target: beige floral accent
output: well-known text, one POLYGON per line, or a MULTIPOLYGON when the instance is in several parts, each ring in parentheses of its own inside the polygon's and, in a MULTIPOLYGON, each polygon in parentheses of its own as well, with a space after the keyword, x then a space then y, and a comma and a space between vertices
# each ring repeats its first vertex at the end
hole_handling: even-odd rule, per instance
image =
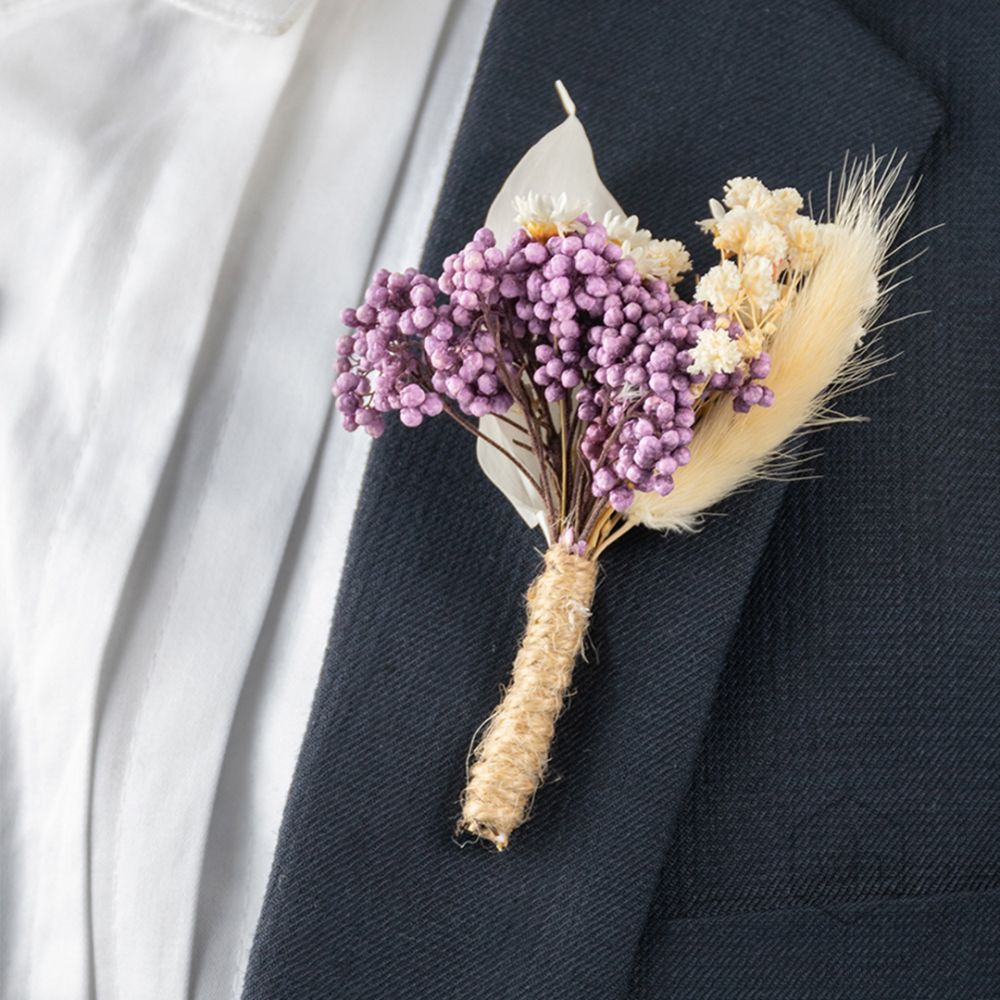
POLYGON ((758 255, 746 258, 740 270, 740 283, 745 300, 754 311, 760 314, 766 314, 778 299, 780 292, 779 286, 774 277, 774 263, 767 257, 758 255))
POLYGON ((694 296, 696 301, 706 302, 717 312, 729 314, 735 311, 741 301, 741 277, 739 267, 731 260, 725 260, 709 270, 698 282, 694 296))
POLYGON ((751 256, 762 256, 773 262, 779 262, 784 258, 787 252, 787 239, 785 233, 777 225, 759 218, 751 226, 739 252, 751 256))
POLYGON ((810 218, 802 216, 797 216, 790 221, 786 229, 788 245, 788 262, 791 267, 802 272, 810 271, 815 262, 820 248, 819 233, 820 227, 810 218))
POLYGON ((723 202, 730 209, 740 207, 748 208, 757 212, 762 212, 771 200, 771 193, 761 181, 754 177, 739 177, 729 180, 725 186, 723 202))
POLYGON ((664 240, 651 239, 635 257, 638 270, 644 276, 665 281, 671 288, 677 283, 682 275, 690 271, 692 267, 690 255, 682 243, 676 239, 664 240))
POLYGON ((697 345, 690 351, 692 362, 687 369, 688 374, 702 374, 709 376, 719 373, 731 373, 743 362, 743 353, 738 342, 732 339, 728 331, 724 329, 714 328, 700 331, 697 345))
POLYGON ((771 192, 768 200, 762 210, 762 214, 772 223, 781 227, 786 227, 789 223, 803 207, 803 199, 800 193, 794 188, 782 188, 771 192))
POLYGON ((809 216, 800 214, 804 203, 801 194, 795 188, 768 189, 757 177, 737 177, 726 182, 722 202, 712 199, 709 203, 711 216, 698 224, 713 237, 713 245, 720 251, 721 261, 700 279, 694 298, 709 304, 720 316, 717 327, 729 327, 734 320, 742 330, 738 343, 745 361, 757 356, 766 346, 777 327, 776 321, 797 291, 805 276, 813 267, 822 251, 824 227, 818 226, 809 216))

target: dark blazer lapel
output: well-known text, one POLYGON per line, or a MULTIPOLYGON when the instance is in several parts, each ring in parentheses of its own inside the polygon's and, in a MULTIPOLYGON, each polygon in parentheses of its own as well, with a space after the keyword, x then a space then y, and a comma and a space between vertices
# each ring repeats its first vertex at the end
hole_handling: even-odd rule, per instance
MULTIPOLYGON (((522 594, 537 568, 541 535, 530 532, 477 469, 472 440, 442 417, 413 432, 393 425, 372 452, 320 685, 289 801, 246 985, 246 997, 615 997, 626 992, 630 965, 728 644, 784 492, 781 484, 760 485, 727 503, 698 536, 666 538, 636 530, 604 559, 592 632, 595 647, 578 670, 576 696, 560 723, 551 781, 539 793, 534 816, 505 855, 451 841, 469 738, 495 703, 522 629, 522 594)), ((841 10, 828 2, 710 3, 691 5, 540 3, 502 0, 492 22, 429 242, 427 270, 470 237, 507 172, 526 147, 561 118, 551 82, 560 75, 573 92, 608 187, 653 233, 684 238, 704 264, 711 258, 692 226, 726 178, 744 172, 825 195, 827 173, 849 149, 906 150, 917 165, 939 119, 938 106, 897 61, 841 10)))

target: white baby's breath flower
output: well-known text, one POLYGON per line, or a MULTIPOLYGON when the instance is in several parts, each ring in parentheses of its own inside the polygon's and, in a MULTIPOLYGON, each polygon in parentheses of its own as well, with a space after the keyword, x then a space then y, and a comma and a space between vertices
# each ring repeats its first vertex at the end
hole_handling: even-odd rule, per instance
POLYGON ((743 253, 752 256, 763 256, 774 262, 778 261, 784 258, 787 252, 787 241, 785 235, 779 227, 758 215, 751 225, 741 248, 743 253))
POLYGON ((820 235, 819 228, 813 220, 805 216, 796 216, 787 224, 788 257, 789 265, 798 271, 805 272, 811 269, 815 262, 819 251, 820 235))
POLYGON ((774 190, 770 194, 770 198, 763 212, 768 221, 780 227, 785 227, 803 207, 803 198, 797 189, 788 187, 774 190))
POLYGON ((567 193, 563 192, 557 195, 539 193, 530 190, 526 196, 516 196, 513 200, 516 224, 525 229, 534 239, 543 239, 556 234, 562 235, 574 228, 574 221, 589 208, 588 202, 577 199, 570 199, 567 193))
POLYGON ((716 237, 712 245, 725 253, 738 254, 743 251, 744 244, 754 224, 760 220, 760 216, 755 212, 744 207, 737 207, 725 213, 716 220, 715 231, 716 237))
POLYGON ((708 376, 720 373, 732 373, 743 360, 743 353, 738 343, 731 338, 727 330, 715 328, 700 331, 697 346, 690 350, 692 362, 687 369, 688 374, 700 373, 708 376))
POLYGON ((679 240, 662 240, 652 239, 647 244, 634 254, 638 271, 642 276, 663 280, 671 287, 676 284, 681 275, 691 270, 692 265, 689 253, 679 240))
POLYGON ((781 290, 774 279, 774 263, 765 256, 751 256, 743 261, 739 270, 741 288, 750 304, 761 312, 766 312, 776 302, 781 290))
POLYGON ((728 208, 744 207, 765 214, 772 197, 771 193, 765 185, 758 179, 754 177, 737 177, 729 180, 725 185, 723 201, 728 208))
POLYGON ((763 255, 777 262, 786 253, 786 239, 780 228, 770 222, 758 211, 742 206, 737 206, 717 217, 713 217, 711 231, 715 233, 714 246, 725 254, 763 255))
POLYGON ((728 313, 734 310, 739 300, 741 292, 741 282, 740 271, 732 260, 726 260, 710 269, 698 282, 694 296, 696 301, 708 302, 716 312, 728 313))

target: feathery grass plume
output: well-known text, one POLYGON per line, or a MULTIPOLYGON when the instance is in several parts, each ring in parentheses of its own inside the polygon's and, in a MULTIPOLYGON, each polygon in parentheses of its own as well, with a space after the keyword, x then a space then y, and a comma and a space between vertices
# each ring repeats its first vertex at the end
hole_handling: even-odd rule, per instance
POLYGON ((844 167, 830 221, 821 227, 822 249, 817 263, 782 317, 768 346, 771 362, 768 384, 774 392, 774 405, 742 414, 713 402, 699 418, 698 431, 690 445, 691 463, 675 472, 675 489, 666 496, 638 491, 628 515, 630 521, 659 530, 686 531, 698 529, 704 513, 727 495, 755 479, 787 476, 796 460, 781 450, 790 440, 813 428, 850 419, 830 410, 833 399, 869 381, 872 370, 883 362, 863 335, 871 331, 893 287, 886 286, 903 264, 884 269, 894 240, 912 204, 916 185, 907 185, 898 200, 889 208, 886 203, 898 180, 904 160, 872 156, 844 167))

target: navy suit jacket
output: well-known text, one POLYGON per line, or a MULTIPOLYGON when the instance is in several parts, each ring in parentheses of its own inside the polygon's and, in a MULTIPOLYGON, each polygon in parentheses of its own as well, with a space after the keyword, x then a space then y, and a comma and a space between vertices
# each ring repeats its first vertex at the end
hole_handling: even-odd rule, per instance
POLYGON ((994 1, 710 0, 662 3, 499 0, 428 241, 427 270, 467 240, 521 152, 562 118, 550 87, 561 76, 572 90, 609 189, 654 232, 684 237, 704 268, 712 254, 693 226, 726 178, 741 174, 813 191, 820 205, 846 151, 906 151, 908 171, 923 175, 909 234, 943 222, 892 301, 891 316, 933 311, 885 329, 894 378, 856 393, 846 407, 871 419, 820 434, 815 480, 760 484, 724 503, 700 534, 683 538, 635 530, 603 559, 592 630, 594 654, 578 666, 573 701, 559 724, 551 779, 507 854, 452 841, 468 740, 495 703, 523 629, 522 593, 538 568, 541 543, 477 469, 472 438, 442 419, 414 431, 392 425, 371 456, 315 705, 297 768, 245 985, 246 1000, 382 998, 824 1000, 1000 997, 1000 697, 997 557, 998 171, 1000 9, 994 1))

